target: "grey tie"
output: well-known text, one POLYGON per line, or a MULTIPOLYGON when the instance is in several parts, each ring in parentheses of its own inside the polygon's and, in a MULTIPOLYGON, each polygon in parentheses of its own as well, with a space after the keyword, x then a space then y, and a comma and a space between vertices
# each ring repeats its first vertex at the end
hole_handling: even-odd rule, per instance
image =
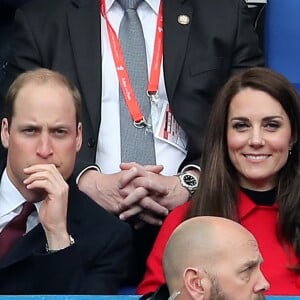
MULTIPOLYGON (((136 9, 143 0, 117 0, 125 12, 121 22, 119 32, 119 40, 121 44, 122 50, 130 80, 141 110, 146 120, 150 119, 151 107, 150 101, 146 93, 147 88, 148 78, 145 43, 143 32, 140 20, 137 14, 136 9)), ((120 88, 120 120, 121 142, 121 162, 136 162, 143 165, 150 164, 156 164, 155 155, 154 140, 152 131, 146 128, 138 128, 134 127, 132 118, 123 97, 122 92, 120 88)))

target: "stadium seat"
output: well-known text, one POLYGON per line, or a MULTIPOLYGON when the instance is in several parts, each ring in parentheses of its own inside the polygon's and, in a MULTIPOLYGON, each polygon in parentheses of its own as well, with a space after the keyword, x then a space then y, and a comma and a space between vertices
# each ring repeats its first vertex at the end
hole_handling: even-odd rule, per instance
POLYGON ((295 86, 300 93, 300 0, 269 0, 266 5, 265 9, 264 50, 266 62, 266 66, 286 76, 295 86))

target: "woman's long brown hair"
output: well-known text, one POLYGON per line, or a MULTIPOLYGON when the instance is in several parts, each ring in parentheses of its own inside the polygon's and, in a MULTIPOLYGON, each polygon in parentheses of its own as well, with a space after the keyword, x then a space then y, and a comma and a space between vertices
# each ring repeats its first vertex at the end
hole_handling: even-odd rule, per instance
POLYGON ((239 222, 237 203, 238 199, 239 187, 238 175, 236 170, 230 161, 227 148, 227 129, 229 105, 233 97, 242 90, 248 88, 265 92, 279 102, 288 116, 291 126, 292 132, 293 146, 287 162, 278 174, 277 197, 277 201, 279 205, 278 222, 277 226, 278 230, 277 234, 279 239, 282 243, 287 242, 291 244, 294 249, 299 262, 296 266, 293 266, 293 270, 300 273, 300 172, 299 164, 300 160, 299 145, 300 119, 300 102, 299 95, 293 86, 286 78, 279 74, 266 68, 253 68, 233 76, 225 85, 220 92, 212 108, 208 123, 201 161, 201 165, 202 171, 198 191, 196 192, 189 212, 186 218, 202 215, 208 215, 225 217, 239 222))

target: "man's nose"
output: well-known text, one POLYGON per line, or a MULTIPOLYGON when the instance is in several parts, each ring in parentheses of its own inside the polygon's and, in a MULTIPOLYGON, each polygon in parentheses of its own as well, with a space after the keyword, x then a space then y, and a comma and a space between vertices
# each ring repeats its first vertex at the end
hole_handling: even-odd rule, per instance
POLYGON ((266 291, 270 288, 270 284, 269 283, 261 271, 260 269, 260 273, 259 276, 258 281, 255 287, 255 291, 253 292, 258 293, 262 293, 266 291))
POLYGON ((37 147, 37 153, 40 157, 45 158, 46 158, 52 155, 53 151, 52 145, 51 138, 48 133, 42 133, 39 138, 39 139, 37 147))

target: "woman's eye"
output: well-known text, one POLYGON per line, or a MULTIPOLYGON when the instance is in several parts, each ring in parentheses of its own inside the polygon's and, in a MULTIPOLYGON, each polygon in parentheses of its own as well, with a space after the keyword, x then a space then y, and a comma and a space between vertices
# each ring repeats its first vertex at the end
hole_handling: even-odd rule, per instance
POLYGON ((243 122, 237 122, 233 124, 232 127, 237 130, 241 130, 245 129, 249 127, 247 123, 243 122))
POLYGON ((277 122, 268 122, 266 125, 266 127, 271 129, 274 130, 280 127, 280 124, 277 122))

